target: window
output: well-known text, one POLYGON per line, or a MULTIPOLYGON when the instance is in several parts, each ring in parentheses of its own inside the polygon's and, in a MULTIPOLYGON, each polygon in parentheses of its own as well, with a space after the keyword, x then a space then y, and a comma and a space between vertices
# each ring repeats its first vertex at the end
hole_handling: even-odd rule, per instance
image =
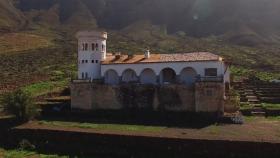
POLYGON ((82 45, 82 50, 85 51, 87 49, 87 45, 88 44, 84 43, 82 45))
POLYGON ((88 44, 86 42, 85 47, 86 52, 88 49, 88 44))
POLYGON ((93 63, 94 63, 94 60, 90 61, 93 63))
POLYGON ((95 51, 95 45, 96 44, 92 43, 92 51, 95 51))
POLYGON ((82 60, 82 64, 83 63, 86 61, 82 60))
POLYGON ((100 61, 96 60, 96 64, 97 63, 100 61))
POLYGON ((84 73, 82 71, 82 79, 84 79, 84 73))
POLYGON ((96 47, 96 51, 98 51, 98 44, 96 42, 96 46, 94 47, 96 47))
POLYGON ((216 77, 217 75, 217 68, 206 68, 205 71, 205 76, 216 77))
POLYGON ((88 73, 86 71, 85 76, 85 78, 88 79, 88 73))
POLYGON ((88 63, 88 60, 85 60, 85 63, 88 63))
POLYGON ((102 44, 102 51, 104 51, 105 46, 102 44))

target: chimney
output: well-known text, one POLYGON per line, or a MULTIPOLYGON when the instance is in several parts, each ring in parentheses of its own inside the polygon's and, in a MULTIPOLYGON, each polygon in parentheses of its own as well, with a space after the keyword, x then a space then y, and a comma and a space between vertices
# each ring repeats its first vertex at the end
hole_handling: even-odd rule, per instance
POLYGON ((148 48, 145 52, 145 59, 149 59, 150 57, 150 50, 148 48))

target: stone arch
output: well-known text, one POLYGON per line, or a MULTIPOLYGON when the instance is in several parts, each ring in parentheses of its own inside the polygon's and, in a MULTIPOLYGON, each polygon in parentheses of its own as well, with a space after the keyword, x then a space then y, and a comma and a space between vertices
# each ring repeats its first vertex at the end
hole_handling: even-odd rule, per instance
POLYGON ((172 83, 176 83, 176 72, 171 68, 165 68, 161 70, 160 75, 160 82, 161 84, 172 83))
POLYGON ((183 69, 180 74, 180 83, 188 85, 192 85, 194 84, 196 79, 197 73, 194 68, 190 67, 187 67, 183 69))
POLYGON ((115 70, 111 69, 107 71, 106 71, 104 76, 104 80, 105 84, 114 85, 120 84, 119 83, 119 78, 118 74, 115 70))
POLYGON ((135 71, 131 69, 126 69, 122 74, 122 82, 128 83, 131 82, 137 82, 138 80, 138 78, 135 71))
POLYGON ((149 69, 151 68, 147 68, 143 70, 140 75, 140 83, 145 84, 156 84, 157 82, 157 77, 154 71, 155 70, 149 69))

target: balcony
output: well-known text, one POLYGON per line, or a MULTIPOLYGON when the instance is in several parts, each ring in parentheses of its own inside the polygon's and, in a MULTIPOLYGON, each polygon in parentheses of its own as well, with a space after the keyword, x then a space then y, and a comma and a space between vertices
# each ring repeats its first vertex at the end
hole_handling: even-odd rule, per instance
POLYGON ((208 76, 200 77, 202 76, 197 76, 196 78, 196 82, 224 82, 224 77, 222 76, 208 76))

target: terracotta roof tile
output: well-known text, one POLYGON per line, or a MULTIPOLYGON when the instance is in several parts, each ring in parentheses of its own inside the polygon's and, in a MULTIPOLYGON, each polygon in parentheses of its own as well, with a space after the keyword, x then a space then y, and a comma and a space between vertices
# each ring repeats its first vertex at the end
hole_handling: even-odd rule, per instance
POLYGON ((153 63, 172 62, 185 62, 204 61, 218 61, 221 57, 212 53, 206 52, 195 52, 193 53, 188 53, 168 54, 151 54, 150 58, 149 59, 145 59, 144 54, 142 55, 135 55, 131 56, 125 55, 121 55, 120 58, 116 58, 115 55, 109 54, 108 52, 107 57, 107 59, 101 63, 104 64, 134 64, 149 63, 153 63))

